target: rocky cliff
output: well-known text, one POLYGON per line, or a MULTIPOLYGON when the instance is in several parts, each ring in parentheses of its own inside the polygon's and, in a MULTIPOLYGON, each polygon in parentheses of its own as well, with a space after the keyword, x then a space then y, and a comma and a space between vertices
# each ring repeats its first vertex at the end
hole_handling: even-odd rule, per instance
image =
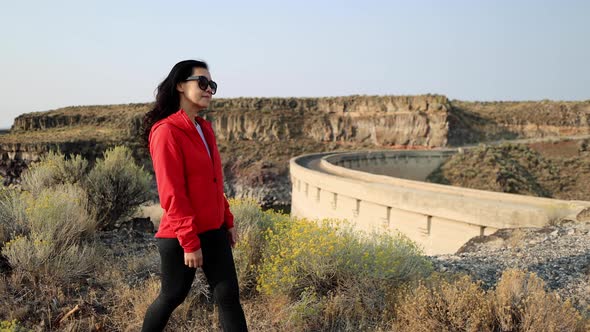
POLYGON ((336 142, 367 143, 377 146, 400 145, 445 146, 448 131, 447 120, 450 105, 446 97, 429 95, 406 97, 382 96, 367 97, 363 96, 324 98, 258 99, 244 98, 218 101, 212 105, 210 114, 215 118, 215 129, 220 139, 229 140, 252 140, 269 141, 307 138, 319 142, 336 142))
MULTIPOLYGON (((288 172, 288 159, 299 154, 324 151, 381 148, 443 147, 494 139, 590 133, 590 102, 497 102, 489 103, 450 101, 444 96, 436 95, 415 96, 359 96, 316 98, 239 98, 214 100, 204 117, 212 122, 223 159, 228 195, 239 197, 252 197, 267 206, 290 205, 290 188, 288 172)), ((0 172, 7 183, 16 181, 25 164, 35 160, 50 149, 58 149, 66 153, 80 153, 92 160, 108 147, 120 144, 131 146, 144 166, 150 170, 151 164, 146 150, 140 143, 142 116, 153 104, 137 104, 69 107, 50 111, 24 114, 15 119, 10 133, 0 135, 0 172)))
MULTIPOLYGON (((269 141, 308 138, 320 142, 334 141, 359 143, 366 142, 376 145, 406 145, 445 146, 448 131, 447 116, 450 106, 446 97, 431 95, 425 96, 375 96, 371 97, 363 96, 324 98, 243 98, 214 100, 206 117, 213 122, 218 139, 230 141, 241 140, 269 141)), ((11 132, 33 131, 86 126, 105 126, 124 130, 128 136, 139 134, 142 114, 149 110, 150 104, 119 105, 70 107, 52 111, 26 114, 16 117, 11 132)))
POLYGON ((526 138, 538 138, 550 136, 570 136, 590 134, 590 100, 577 102, 555 101, 505 102, 469 102, 453 100, 451 114, 449 118, 450 129, 449 134, 449 144, 456 146, 484 141, 505 139, 526 138))
MULTIPOLYGON (((447 117, 451 106, 446 97, 434 95, 419 96, 359 96, 324 98, 243 98, 214 100, 209 110, 203 116, 212 122, 224 163, 224 170, 227 182, 226 190, 230 196, 252 197, 267 206, 286 206, 290 204, 290 187, 288 175, 288 160, 299 154, 338 149, 345 150, 380 146, 418 146, 437 147, 447 145, 448 127, 447 117)), ((23 162, 33 161, 50 149, 58 149, 67 153, 81 153, 89 159, 97 158, 108 147, 122 143, 133 147, 138 157, 149 170, 151 166, 146 150, 140 143, 142 115, 151 108, 151 104, 130 104, 126 105, 91 106, 69 107, 51 111, 25 114, 16 118, 9 134, 0 135, 0 169, 8 182, 15 181, 23 162)))

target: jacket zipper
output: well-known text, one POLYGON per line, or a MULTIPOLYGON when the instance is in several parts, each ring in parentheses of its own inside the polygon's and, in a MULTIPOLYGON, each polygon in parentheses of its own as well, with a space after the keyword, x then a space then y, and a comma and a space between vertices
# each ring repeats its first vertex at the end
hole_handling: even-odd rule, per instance
MULTIPOLYGON (((217 220, 220 220, 220 204, 220 200, 218 192, 219 191, 217 182, 217 178, 215 170, 216 170, 215 165, 215 149, 208 148, 211 152, 211 159, 212 165, 213 179, 215 190, 215 194, 217 204, 216 209, 217 220)), ((206 131, 207 130, 211 137, 214 137, 211 128, 207 125, 206 131)), ((214 145, 212 144, 208 144, 210 143, 206 140, 205 144, 210 145, 214 145)), ((222 219, 222 226, 225 221, 222 216, 221 221, 222 219)))

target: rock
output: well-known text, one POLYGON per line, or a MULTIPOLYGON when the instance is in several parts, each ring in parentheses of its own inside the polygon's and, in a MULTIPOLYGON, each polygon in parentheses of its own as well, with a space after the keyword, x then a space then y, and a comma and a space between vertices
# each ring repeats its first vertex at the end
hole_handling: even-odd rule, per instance
POLYGON ((461 254, 469 252, 473 252, 481 250, 484 248, 488 250, 499 249, 505 246, 505 240, 501 236, 495 235, 488 236, 478 236, 471 239, 465 244, 460 248, 458 249, 457 254, 461 254))
POLYGON ((580 140, 580 142, 578 144, 578 148, 580 152, 589 151, 590 141, 589 139, 583 139, 585 140, 580 140))
POLYGON ((119 227, 119 229, 133 230, 136 231, 140 232, 153 233, 155 232, 153 223, 152 222, 149 216, 144 218, 139 217, 137 218, 133 218, 130 220, 122 223, 119 227))
POLYGON ((589 207, 587 208, 586 208, 579 213, 577 214, 576 218, 578 221, 585 222, 590 222, 590 207, 589 207))
POLYGON ((407 97, 403 96, 359 96, 324 98, 300 98, 289 104, 286 99, 272 98, 246 98, 235 100, 213 101, 210 114, 218 140, 234 141, 238 140, 271 141, 308 138, 318 142, 340 142, 363 143, 367 142, 379 146, 399 145, 446 146, 448 133, 447 115, 451 107, 450 103, 446 97, 433 95, 407 97))

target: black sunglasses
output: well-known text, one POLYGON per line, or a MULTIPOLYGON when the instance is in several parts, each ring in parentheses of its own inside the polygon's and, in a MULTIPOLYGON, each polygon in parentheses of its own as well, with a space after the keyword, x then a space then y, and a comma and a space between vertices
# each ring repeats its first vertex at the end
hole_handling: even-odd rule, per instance
POLYGON ((206 90, 208 86, 211 88, 211 92, 214 96, 217 90, 217 83, 211 80, 204 76, 190 76, 185 80, 188 81, 197 81, 198 85, 201 90, 206 91, 206 90))

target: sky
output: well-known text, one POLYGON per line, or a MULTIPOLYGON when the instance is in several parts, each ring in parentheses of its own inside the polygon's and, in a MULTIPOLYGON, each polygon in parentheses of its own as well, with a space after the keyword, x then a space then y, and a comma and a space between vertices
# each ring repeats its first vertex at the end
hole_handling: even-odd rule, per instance
POLYGON ((167 0, 35 1, 0 0, 0 128, 8 128, 19 114, 76 105, 94 105, 145 102, 153 101, 155 88, 165 77, 176 62, 186 59, 207 60, 213 78, 220 85, 216 97, 307 97, 361 95, 409 95, 433 93, 461 100, 590 100, 590 1, 586 0, 411 0, 386 0, 210 1, 167 0))

